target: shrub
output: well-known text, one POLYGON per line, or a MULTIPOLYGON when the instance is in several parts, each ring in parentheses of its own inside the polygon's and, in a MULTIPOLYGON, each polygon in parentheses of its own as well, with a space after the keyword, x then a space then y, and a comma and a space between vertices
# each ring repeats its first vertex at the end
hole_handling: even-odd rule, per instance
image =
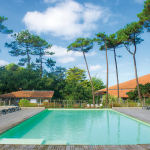
POLYGON ((89 99, 88 102, 88 104, 93 104, 93 99, 89 99))
POLYGON ((77 104, 73 104, 73 107, 75 108, 79 108, 81 107, 77 104))
POLYGON ((48 102, 44 102, 43 105, 45 108, 49 108, 49 103, 48 102))
MULTIPOLYGON (((122 107, 121 104, 122 103, 119 103, 115 102, 114 104, 113 102, 113 107, 122 107)), ((110 107, 112 108, 112 103, 110 103, 109 106, 110 107)))
POLYGON ((128 103, 128 107, 137 107, 137 103, 133 102, 129 102, 131 103, 128 103))
POLYGON ((100 108, 106 108, 104 106, 100 106, 100 108))
POLYGON ((82 108, 86 108, 87 107, 87 103, 82 103, 82 108))
POLYGON ((19 104, 20 107, 28 107, 30 105, 30 101, 26 99, 21 99, 18 104, 19 104))
POLYGON ((54 102, 50 102, 52 103, 49 103, 49 107, 52 108, 54 108, 54 102))
POLYGON ((28 107, 37 107, 37 103, 30 103, 28 107))
MULTIPOLYGON (((113 95, 109 95, 108 93, 108 106, 109 106, 113 107, 111 106, 113 101, 113 103, 118 103, 118 97, 113 95)), ((106 94, 103 95, 103 100, 102 105, 105 106, 106 98, 106 94)), ((119 104, 123 102, 123 100, 124 99, 120 98, 120 103, 119 104)), ((119 105, 118 107, 120 107, 119 105)), ((116 105, 116 107, 117 107, 117 106, 116 105)))
POLYGON ((55 108, 61 108, 62 105, 58 103, 55 103, 55 108))
POLYGON ((145 100, 145 104, 150 105, 150 98, 148 98, 145 100))

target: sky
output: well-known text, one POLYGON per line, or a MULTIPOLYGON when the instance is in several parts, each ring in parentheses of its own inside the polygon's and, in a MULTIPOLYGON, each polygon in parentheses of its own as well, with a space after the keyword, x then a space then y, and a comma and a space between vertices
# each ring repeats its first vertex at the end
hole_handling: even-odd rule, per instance
MULTIPOLYGON (((123 28, 128 24, 135 21, 139 21, 137 14, 141 12, 143 8, 144 0, 0 0, 0 16, 8 17, 8 20, 3 22, 3 25, 7 26, 9 29, 13 29, 14 34, 24 30, 28 30, 32 34, 39 35, 43 39, 45 39, 48 43, 53 45, 51 49, 48 49, 48 51, 56 53, 52 56, 45 56, 46 59, 51 58, 56 61, 56 66, 64 67, 67 69, 75 67, 78 67, 86 70, 87 79, 89 79, 86 68, 84 59, 83 54, 79 52, 75 52, 71 51, 67 52, 67 46, 74 42, 78 38, 89 38, 93 39, 97 33, 104 32, 109 35, 114 33, 123 28)), ((92 77, 96 76, 101 78, 105 85, 106 83, 106 55, 105 51, 100 51, 99 48, 100 46, 95 43, 93 47, 86 55, 86 57, 90 72, 91 76, 92 77)), ((137 69, 138 77, 143 76, 150 73, 150 69, 149 65, 150 61, 150 53, 149 49, 150 45, 149 38, 150 40, 150 35, 145 29, 144 32, 140 37, 145 40, 141 44, 137 45, 137 51, 135 56, 136 60, 137 69)), ((116 54, 122 56, 121 58, 117 57, 118 72, 119 78, 119 83, 121 83, 135 78, 135 72, 134 67, 133 56, 123 47, 116 49, 116 54)), ((0 56, 0 65, 6 65, 12 63, 18 64, 19 60, 22 56, 14 57, 9 54, 10 48, 5 48, 5 42, 9 43, 15 40, 9 35, 0 33, 0 47, 1 51, 0 56)), ((108 86, 116 85, 117 82, 116 77, 115 64, 113 51, 108 51, 109 82, 108 86)), ((35 62, 35 56, 32 56, 31 62, 35 62)), ((134 47, 131 47, 131 51, 134 52, 134 47)), ((45 66, 44 68, 49 71, 51 70, 45 66)))

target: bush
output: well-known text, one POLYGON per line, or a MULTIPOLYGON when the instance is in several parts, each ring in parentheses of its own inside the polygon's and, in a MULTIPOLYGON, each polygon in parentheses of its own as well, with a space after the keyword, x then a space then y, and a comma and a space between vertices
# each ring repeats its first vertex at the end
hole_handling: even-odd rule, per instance
MULTIPOLYGON (((113 107, 122 107, 121 104, 122 103, 115 103, 117 102, 113 103, 113 107)), ((110 102, 109 107, 113 108, 112 107, 112 104, 110 102)))
POLYGON ((145 104, 150 105, 150 98, 148 98, 145 100, 145 104))
POLYGON ((21 99, 18 104, 19 104, 20 107, 29 107, 30 105, 30 101, 26 99, 21 99))
POLYGON ((30 103, 28 107, 37 107, 37 103, 30 103))
POLYGON ((49 103, 48 102, 44 102, 43 105, 45 108, 49 108, 49 103))
POLYGON ((88 102, 88 104, 93 104, 93 99, 89 99, 88 102))
POLYGON ((61 108, 62 105, 57 103, 55 104, 55 108, 61 108))
POLYGON ((129 104, 128 102, 128 107, 137 107, 138 106, 137 103, 131 102, 129 104))
POLYGON ((80 108, 80 105, 77 104, 73 104, 73 107, 76 108, 80 108))
MULTIPOLYGON (((111 106, 112 107, 111 105, 112 105, 112 102, 117 104, 116 105, 118 104, 118 107, 121 107, 121 104, 119 104, 123 102, 123 99, 122 98, 120 98, 120 103, 118 104, 118 97, 117 96, 111 95, 108 94, 108 102, 107 102, 108 106, 111 106)), ((105 106, 105 102, 106 102, 106 94, 103 95, 103 102, 102 103, 103 106, 105 106)), ((115 106, 114 107, 115 107, 115 106)), ((117 107, 117 106, 116 106, 117 107)))

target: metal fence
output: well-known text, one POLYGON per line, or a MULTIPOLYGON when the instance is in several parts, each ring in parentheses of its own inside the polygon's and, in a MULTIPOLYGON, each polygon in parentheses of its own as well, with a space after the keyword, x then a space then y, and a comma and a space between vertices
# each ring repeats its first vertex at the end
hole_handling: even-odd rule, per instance
MULTIPOLYGON (((26 106, 22 103, 21 107, 37 107, 54 108, 94 108, 93 103, 89 103, 89 100, 56 100, 44 101, 43 99, 42 103, 38 101, 36 102, 38 103, 31 103, 27 106, 26 106)), ((130 103, 127 101, 120 103, 110 102, 108 105, 108 107, 136 107, 140 107, 145 105, 142 103, 134 102, 130 102, 130 103)), ((14 105, 14 102, 10 100, 2 100, 4 101, 0 101, 0 106, 10 106, 14 105)), ((96 100, 95 103, 95 107, 97 108, 104 107, 106 106, 102 106, 101 101, 102 100, 96 100)))

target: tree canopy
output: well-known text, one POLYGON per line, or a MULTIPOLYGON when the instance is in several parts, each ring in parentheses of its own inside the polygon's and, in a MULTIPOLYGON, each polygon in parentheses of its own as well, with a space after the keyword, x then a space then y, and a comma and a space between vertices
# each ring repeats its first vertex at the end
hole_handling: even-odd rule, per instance
POLYGON ((12 30, 7 30, 9 29, 5 26, 3 24, 4 20, 5 21, 9 19, 3 16, 0 16, 0 32, 4 34, 10 34, 14 31, 12 30))

